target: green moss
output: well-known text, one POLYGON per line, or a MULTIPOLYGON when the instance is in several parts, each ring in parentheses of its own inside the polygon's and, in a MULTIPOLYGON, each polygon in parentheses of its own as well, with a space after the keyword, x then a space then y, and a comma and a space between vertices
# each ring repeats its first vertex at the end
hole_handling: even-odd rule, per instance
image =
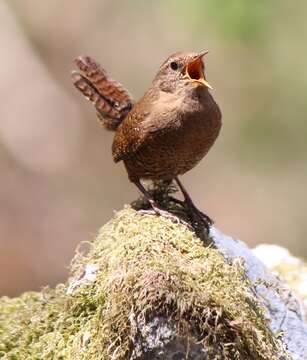
POLYGON ((90 248, 86 255, 78 253, 72 263, 72 277, 67 283, 71 285, 67 294, 67 285, 60 285, 53 289, 46 289, 39 293, 27 293, 18 298, 12 299, 5 297, 0 300, 0 355, 5 359, 127 359, 131 352, 133 327, 129 318, 142 315, 148 322, 153 315, 166 315, 175 321, 178 334, 189 337, 202 344, 208 349, 212 349, 211 358, 250 359, 275 359, 282 352, 278 341, 268 329, 263 309, 258 303, 251 286, 244 274, 242 264, 228 265, 217 250, 209 247, 205 248, 200 240, 184 226, 156 216, 142 216, 129 207, 115 215, 114 219, 102 227, 97 237, 90 244, 90 248), (85 264, 94 264, 97 270, 93 279, 79 284, 75 279, 82 279, 85 264))

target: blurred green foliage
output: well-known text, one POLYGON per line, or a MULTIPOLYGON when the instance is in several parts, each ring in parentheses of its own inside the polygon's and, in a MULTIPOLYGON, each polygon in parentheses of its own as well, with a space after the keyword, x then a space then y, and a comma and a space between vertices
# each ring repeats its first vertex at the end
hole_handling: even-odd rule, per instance
POLYGON ((263 0, 254 1, 250 0, 197 0, 187 1, 181 0, 177 1, 173 0, 172 4, 180 7, 181 16, 188 16, 191 24, 201 30, 204 21, 210 21, 211 25, 217 27, 226 40, 239 40, 249 44, 258 42, 261 36, 264 36, 269 27, 270 18, 274 13, 274 0, 270 2, 263 0))

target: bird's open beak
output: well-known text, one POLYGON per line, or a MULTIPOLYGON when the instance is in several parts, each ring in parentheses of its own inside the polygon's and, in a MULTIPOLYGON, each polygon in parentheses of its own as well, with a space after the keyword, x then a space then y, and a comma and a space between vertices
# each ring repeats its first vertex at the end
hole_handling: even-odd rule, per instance
POLYGON ((185 66, 184 71, 184 77, 187 79, 192 81, 203 85, 211 89, 213 89, 211 85, 209 84, 205 78, 204 72, 204 68, 203 64, 202 57, 208 53, 208 51, 205 51, 199 54, 198 54, 196 58, 195 58, 185 66))

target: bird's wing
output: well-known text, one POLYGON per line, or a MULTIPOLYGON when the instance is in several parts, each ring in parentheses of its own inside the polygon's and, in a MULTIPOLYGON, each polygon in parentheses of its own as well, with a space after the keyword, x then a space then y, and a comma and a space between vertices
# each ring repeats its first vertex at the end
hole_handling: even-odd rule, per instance
POLYGON ((80 72, 74 71, 72 73, 72 79, 75 86, 87 99, 93 103, 97 111, 97 114, 103 126, 110 130, 115 130, 127 115, 133 106, 133 100, 130 94, 120 83, 109 77, 106 71, 95 60, 88 56, 80 56, 75 59, 75 64, 78 68, 80 72))
POLYGON ((144 143, 151 135, 150 129, 146 125, 148 121, 150 114, 150 110, 148 106, 145 106, 146 110, 137 103, 128 115, 120 125, 117 129, 114 139, 112 148, 113 158, 115 162, 122 160, 134 154, 144 143))
POLYGON ((178 110, 181 106, 181 101, 176 94, 171 94, 158 91, 155 87, 151 87, 139 101, 135 105, 117 129, 115 135, 112 149, 114 161, 117 162, 133 155, 142 147, 150 144, 160 138, 173 129, 177 127, 181 116, 178 116, 178 110))

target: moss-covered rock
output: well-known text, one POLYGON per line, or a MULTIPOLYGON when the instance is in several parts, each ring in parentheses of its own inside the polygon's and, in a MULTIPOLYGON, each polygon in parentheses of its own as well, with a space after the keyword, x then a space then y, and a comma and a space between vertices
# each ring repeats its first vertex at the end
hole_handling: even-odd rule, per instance
POLYGON ((255 292, 254 286, 246 276, 242 262, 228 263, 218 249, 207 247, 185 226, 160 217, 139 215, 135 210, 128 207, 115 215, 114 219, 103 226, 95 239, 89 243, 89 249, 85 255, 78 252, 72 263, 71 276, 66 285, 59 285, 54 289, 45 289, 40 293, 26 293, 18 298, 10 299, 5 297, 0 300, 0 357, 7 359, 166 359, 275 359, 286 358, 281 342, 269 328, 265 310, 260 304, 255 292))

